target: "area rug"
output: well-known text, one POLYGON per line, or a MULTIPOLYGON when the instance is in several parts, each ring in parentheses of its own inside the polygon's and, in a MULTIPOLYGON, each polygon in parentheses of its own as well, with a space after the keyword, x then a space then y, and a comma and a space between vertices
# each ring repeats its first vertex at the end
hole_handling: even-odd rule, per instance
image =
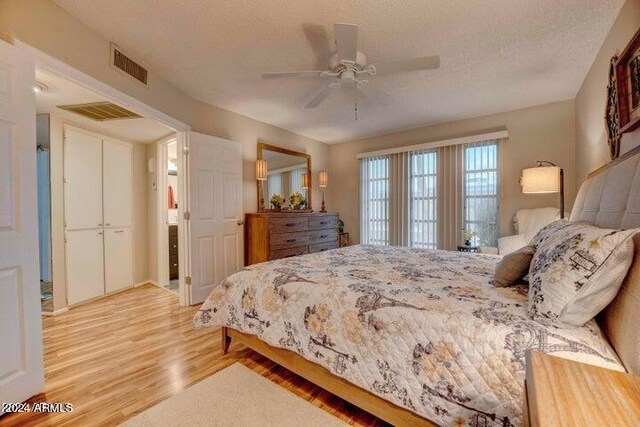
POLYGON ((197 427, 274 426, 285 427, 302 426, 345 427, 346 423, 265 378, 239 363, 235 363, 178 394, 141 413, 121 425, 127 427, 176 427, 180 426, 197 427))

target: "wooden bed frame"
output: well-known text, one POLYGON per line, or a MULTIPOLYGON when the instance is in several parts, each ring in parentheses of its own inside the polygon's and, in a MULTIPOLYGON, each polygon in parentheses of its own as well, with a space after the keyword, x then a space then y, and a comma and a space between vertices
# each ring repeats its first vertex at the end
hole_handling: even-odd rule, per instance
MULTIPOLYGON (((222 348, 225 355, 233 338, 247 347, 333 394, 383 420, 397 426, 422 426, 433 427, 437 424, 410 411, 387 401, 331 373, 321 366, 306 360, 301 356, 291 351, 270 346, 255 336, 246 334, 230 328, 222 327, 222 348)), ((640 249, 636 249, 636 260, 630 270, 630 276, 633 283, 623 284, 625 291, 620 293, 609 307, 620 305, 617 313, 608 313, 609 309, 605 309, 598 318, 603 331, 619 355, 627 355, 634 365, 629 366, 624 362, 628 370, 639 365, 640 361, 637 355, 638 341, 639 334, 627 337, 620 331, 633 327, 628 325, 635 325, 640 318, 638 312, 640 281, 634 278, 640 277, 640 249), (610 322, 618 332, 607 326, 607 322, 601 322, 611 316, 610 322), (624 321, 621 326, 616 320, 624 321)), ((640 147, 636 147, 597 170, 589 174, 590 179, 606 171, 635 156, 640 154, 640 147)))
POLYGON ((385 400, 331 373, 323 367, 307 360, 291 351, 270 346, 255 336, 246 334, 223 326, 221 335, 223 353, 227 353, 232 339, 237 341, 281 366, 363 410, 395 426, 437 427, 437 424, 410 411, 385 400))

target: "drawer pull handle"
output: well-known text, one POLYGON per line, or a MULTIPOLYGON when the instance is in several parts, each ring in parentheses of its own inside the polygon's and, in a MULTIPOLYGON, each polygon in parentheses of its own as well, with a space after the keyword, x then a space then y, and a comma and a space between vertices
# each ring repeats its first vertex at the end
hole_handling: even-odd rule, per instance
POLYGON ((294 223, 287 223, 285 224, 287 227, 291 227, 297 225, 294 223))
POLYGON ((171 266, 176 267, 178 266, 178 264, 174 264, 171 266))
POLYGON ((320 223, 321 225, 325 225, 329 223, 325 221, 321 221, 320 223))
POLYGON ((326 238, 329 236, 327 235, 321 235, 320 237, 321 239, 326 238))
POLYGON ((114 231, 114 233, 122 233, 125 231, 123 230, 116 230, 118 231, 114 231))
POLYGON ((287 239, 286 242, 295 242, 298 240, 296 239, 287 239))
POLYGON ((289 255, 288 255, 284 258, 287 258, 297 256, 297 254, 291 254, 289 255))
POLYGON ((173 248, 177 248, 177 245, 172 245, 173 248))

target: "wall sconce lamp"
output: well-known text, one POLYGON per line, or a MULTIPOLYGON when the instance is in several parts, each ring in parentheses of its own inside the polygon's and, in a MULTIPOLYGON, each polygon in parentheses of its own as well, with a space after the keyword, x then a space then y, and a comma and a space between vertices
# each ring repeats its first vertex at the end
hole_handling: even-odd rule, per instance
POLYGON ((259 184, 260 201, 258 209, 261 213, 265 211, 264 188, 264 183, 267 179, 268 169, 267 161, 264 159, 257 159, 256 162, 256 179, 259 184))
POLYGON ((529 168, 523 170, 521 179, 522 191, 525 194, 539 194, 560 193, 560 218, 564 218, 564 174, 563 169, 551 162, 547 161, 537 161, 537 167, 529 168))
POLYGON ((325 197, 325 189, 328 185, 328 175, 327 171, 320 171, 319 173, 318 180, 320 189, 321 187, 322 195, 322 203, 320 212, 326 212, 324 195, 325 197))

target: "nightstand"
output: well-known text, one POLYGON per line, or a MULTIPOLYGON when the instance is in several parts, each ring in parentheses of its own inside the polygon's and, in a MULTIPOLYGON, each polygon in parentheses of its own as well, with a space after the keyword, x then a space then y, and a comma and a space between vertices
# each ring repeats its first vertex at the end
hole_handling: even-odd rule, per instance
POLYGON ((640 376, 625 373, 589 365, 537 352, 530 351, 526 356, 526 370, 524 416, 524 425, 532 427, 581 426, 640 426, 640 376))
POLYGON ((471 252, 475 253, 478 252, 479 248, 479 246, 459 245, 457 250, 460 252, 471 252))

